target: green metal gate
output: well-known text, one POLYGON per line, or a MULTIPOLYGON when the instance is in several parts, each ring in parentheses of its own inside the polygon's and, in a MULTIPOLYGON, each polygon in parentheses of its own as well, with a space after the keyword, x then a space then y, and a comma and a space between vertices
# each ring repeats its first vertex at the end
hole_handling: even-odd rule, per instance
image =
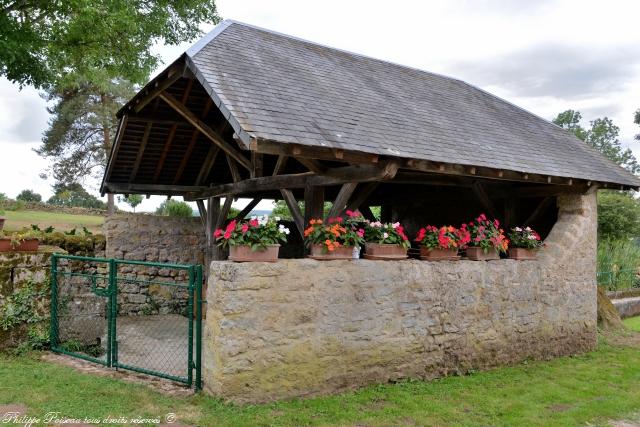
POLYGON ((51 267, 51 350, 117 369, 121 368, 176 381, 201 389, 202 292, 202 266, 134 261, 53 254, 51 267))

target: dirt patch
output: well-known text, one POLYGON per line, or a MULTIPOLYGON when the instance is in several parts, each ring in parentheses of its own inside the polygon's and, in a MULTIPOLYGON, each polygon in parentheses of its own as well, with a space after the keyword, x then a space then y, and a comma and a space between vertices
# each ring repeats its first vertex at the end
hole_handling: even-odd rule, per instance
POLYGON ((600 331, 600 337, 610 344, 615 345, 637 348, 640 348, 640 332, 636 332, 625 328, 625 329, 617 331, 600 331))
POLYGON ((18 416, 25 415, 28 410, 27 406, 20 404, 3 404, 5 405, 0 404, 0 420, 7 419, 7 417, 18 416))
POLYGON ((547 409, 553 412, 564 412, 568 410, 573 408, 573 406, 572 405, 562 404, 557 404, 547 407, 547 409))
POLYGON ((164 394, 175 396, 188 396, 194 394, 194 390, 175 382, 169 380, 124 370, 116 370, 69 356, 51 353, 47 353, 42 356, 42 360, 64 366, 70 367, 77 371, 82 373, 106 377, 116 378, 127 382, 144 385, 164 394))

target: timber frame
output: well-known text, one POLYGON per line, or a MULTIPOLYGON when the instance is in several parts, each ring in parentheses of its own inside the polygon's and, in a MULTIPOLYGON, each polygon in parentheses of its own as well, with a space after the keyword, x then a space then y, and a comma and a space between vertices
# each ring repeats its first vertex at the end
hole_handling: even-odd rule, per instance
POLYGON ((525 217, 515 218, 514 204, 521 199, 535 199, 536 206, 525 218, 530 221, 543 214, 557 195, 569 193, 581 194, 598 187, 625 190, 631 187, 558 176, 543 175, 471 165, 385 156, 360 151, 294 144, 255 138, 248 134, 216 98, 205 88, 202 77, 192 70, 187 56, 183 56, 148 84, 118 113, 120 123, 101 188, 102 193, 178 196, 197 203, 213 260, 219 256, 213 241, 213 230, 225 224, 233 199, 250 198, 250 204, 237 215, 238 219, 245 217, 262 199, 280 199, 285 201, 291 212, 297 230, 301 235, 309 218, 322 216, 325 199, 333 203, 329 216, 341 215, 346 209, 360 209, 365 216, 373 218, 371 206, 380 206, 383 220, 397 219, 402 216, 402 208, 394 219, 390 198, 407 197, 434 189, 451 188, 466 189, 475 197, 487 213, 509 224, 525 217), (300 209, 299 202, 304 202, 304 210, 300 209), (498 207, 496 199, 503 200, 498 207))

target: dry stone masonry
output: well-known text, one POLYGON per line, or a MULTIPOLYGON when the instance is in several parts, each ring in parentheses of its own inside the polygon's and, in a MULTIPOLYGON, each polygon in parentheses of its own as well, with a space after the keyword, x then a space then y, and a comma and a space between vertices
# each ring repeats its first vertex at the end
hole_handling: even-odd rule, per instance
POLYGON ((596 344, 596 204, 595 193, 582 196, 563 196, 558 198, 558 219, 537 261, 429 262, 414 260, 391 262, 361 260, 320 262, 308 259, 284 260, 274 264, 215 261, 211 264, 204 343, 204 378, 206 391, 236 402, 256 402, 329 393, 360 386, 405 378, 432 378, 518 362, 530 358, 545 358, 580 353, 593 349, 596 344))
MULTIPOLYGON (((104 227, 107 241, 106 246, 106 257, 129 260, 182 264, 203 264, 206 247, 206 241, 200 220, 196 218, 181 218, 145 215, 114 215, 106 219, 104 227)), ((185 271, 166 268, 125 266, 119 269, 118 309, 120 315, 182 314, 188 305, 188 292, 185 288, 141 283, 132 280, 173 283, 177 282, 189 282, 185 271)))

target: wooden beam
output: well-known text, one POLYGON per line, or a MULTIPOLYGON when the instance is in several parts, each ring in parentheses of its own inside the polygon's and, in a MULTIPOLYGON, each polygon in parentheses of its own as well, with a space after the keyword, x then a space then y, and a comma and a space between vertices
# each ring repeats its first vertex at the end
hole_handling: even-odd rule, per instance
POLYGON ((161 155, 156 166, 156 169, 154 173, 153 181, 156 183, 161 172, 168 153, 171 147, 177 129, 177 125, 173 125, 170 129, 166 140, 162 150, 161 155))
POLYGON ((291 213, 294 223, 304 241, 304 229, 305 225, 304 221, 304 217, 296 200, 291 190, 287 189, 280 189, 281 193, 285 202, 291 213))
POLYGON ((237 166, 236 162, 227 154, 226 155, 226 159, 232 176, 233 182, 238 182, 242 180, 242 178, 238 169, 237 166))
POLYGON ((285 155, 291 157, 332 161, 341 161, 349 163, 377 163, 380 157, 376 154, 365 153, 354 151, 342 151, 342 158, 337 158, 334 149, 327 147, 318 147, 295 144, 284 144, 279 142, 260 139, 254 139, 250 144, 250 150, 265 154, 280 155, 285 155))
POLYGON ((207 242, 207 263, 211 263, 211 260, 216 260, 221 258, 221 252, 217 246, 213 234, 215 230, 215 224, 220 212, 220 198, 213 197, 208 199, 206 213, 207 211, 207 222, 206 220, 207 228, 206 234, 207 242))
POLYGON ((327 168, 323 166, 317 161, 313 159, 304 158, 300 157, 296 157, 296 160, 303 165, 312 172, 320 174, 324 172, 327 168))
POLYGON ((228 217, 233 201, 233 197, 226 197, 223 206, 220 211, 216 223, 216 229, 222 227, 222 226, 226 221, 228 217))
POLYGON ((115 140, 111 152, 110 156, 108 160, 107 169, 105 173, 105 177, 109 178, 112 170, 120 148, 120 144, 128 121, 128 115, 124 115, 119 122, 115 140))
POLYGON ((328 218, 337 216, 341 214, 345 209, 347 204, 357 185, 357 182, 350 182, 343 184, 328 214, 328 218))
POLYGON ((377 221, 377 219, 373 213, 370 207, 371 206, 361 206, 359 210, 365 218, 372 222, 377 221))
POLYGON ((311 172, 295 174, 280 175, 249 179, 231 184, 224 184, 212 187, 204 191, 194 193, 188 196, 188 200, 218 196, 239 195, 245 193, 278 190, 285 188, 303 188, 307 186, 318 186, 339 185, 350 182, 368 182, 392 179, 397 169, 397 165, 361 165, 342 167, 328 170, 326 175, 318 175, 311 172))
MULTIPOLYGON (((195 147, 199 135, 199 131, 195 128, 192 133, 190 141, 184 156, 183 157, 178 170, 174 179, 174 184, 176 184, 180 179, 191 157, 192 152, 195 147)), ((212 105, 212 101, 210 97, 208 97, 205 106, 201 115, 201 118, 204 119, 208 114, 212 105)))
POLYGON ((173 96, 165 92, 159 94, 159 97, 187 120, 204 135, 240 164, 248 170, 251 171, 251 165, 250 161, 228 142, 215 133, 211 128, 183 105, 173 96))
POLYGON ((208 176, 213 165, 220 150, 220 148, 216 146, 211 146, 203 164, 198 174, 196 181, 196 185, 201 185, 208 176))
POLYGON ((131 183, 112 183, 108 182, 104 184, 110 193, 123 194, 143 194, 166 195, 181 195, 189 192, 198 191, 203 191, 209 188, 205 186, 187 186, 175 185, 153 184, 131 183))
POLYGON ((514 197, 507 197, 504 201, 504 209, 505 207, 504 216, 504 228, 507 230, 517 225, 516 218, 516 201, 514 197))
POLYGON ((528 227, 532 223, 548 208, 551 203, 555 198, 548 196, 543 199, 538 205, 534 211, 528 217, 523 225, 528 227))
POLYGON ((366 184, 363 188, 356 192, 356 196, 347 204, 347 209, 352 210, 356 210, 362 205, 375 189, 379 186, 379 182, 371 182, 366 184))
POLYGON ((177 66, 169 70, 168 70, 166 79, 160 82, 156 82, 155 86, 151 89, 143 96, 137 100, 133 108, 136 113, 140 112, 145 106, 164 91, 171 86, 178 80, 183 77, 182 71, 182 67, 177 67, 177 66))
POLYGON ((139 146, 135 161, 132 169, 130 175, 130 181, 134 181, 136 178, 142 159, 148 140, 152 126, 152 123, 147 123, 140 146, 139 146))
POLYGON ((474 192, 482 204, 488 216, 492 218, 497 218, 497 211, 493 203, 487 194, 482 185, 478 182, 474 182, 472 186, 474 192))
POLYGON ((245 218, 258 204, 262 199, 263 198, 254 198, 251 202, 240 211, 234 218, 234 219, 239 220, 241 220, 245 218))
POLYGON ((288 158, 288 157, 289 156, 279 155, 275 166, 272 175, 275 176, 281 174, 284 170, 285 169, 288 158))
POLYGON ((319 219, 324 217, 324 187, 323 187, 309 185, 305 186, 304 197, 305 208, 304 217, 304 224, 307 225, 311 219, 319 219))
POLYGON ((259 153, 252 151, 251 154, 251 161, 252 167, 250 175, 251 178, 262 177, 263 175, 263 155, 259 153))

